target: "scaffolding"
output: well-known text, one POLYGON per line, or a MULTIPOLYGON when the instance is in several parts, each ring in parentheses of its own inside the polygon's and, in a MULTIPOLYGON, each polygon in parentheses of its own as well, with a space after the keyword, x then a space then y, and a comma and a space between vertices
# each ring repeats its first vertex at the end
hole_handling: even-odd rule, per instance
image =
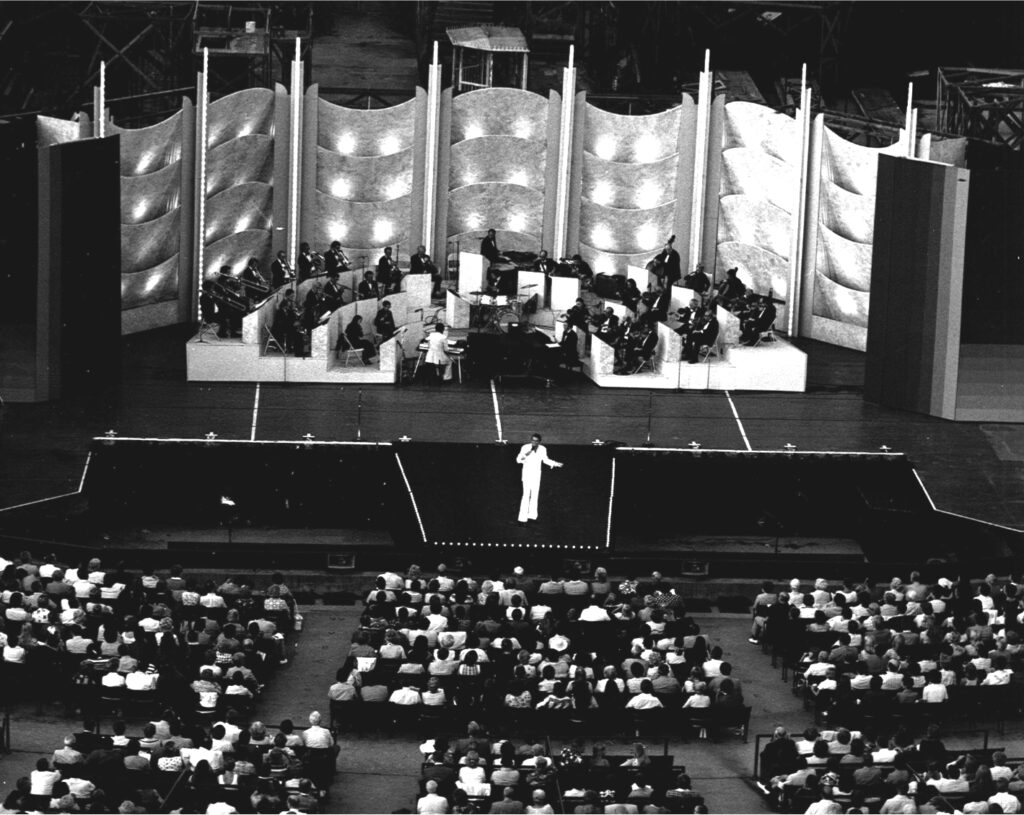
POLYGON ((959 135, 983 140, 1017 149, 1024 145, 1024 70, 946 67, 937 69, 936 97, 937 101, 937 129, 959 135))

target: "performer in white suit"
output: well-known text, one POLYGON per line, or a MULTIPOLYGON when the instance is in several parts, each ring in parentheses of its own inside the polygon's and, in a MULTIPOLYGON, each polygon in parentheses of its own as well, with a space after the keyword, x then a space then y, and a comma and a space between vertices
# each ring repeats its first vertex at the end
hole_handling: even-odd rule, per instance
POLYGON ((548 458, 546 447, 540 443, 543 438, 538 434, 534 434, 531 438, 531 442, 522 447, 515 461, 522 466, 522 496, 518 519, 519 525, 524 525, 529 520, 538 520, 538 501, 541 479, 542 463, 552 468, 561 468, 563 464, 548 458))

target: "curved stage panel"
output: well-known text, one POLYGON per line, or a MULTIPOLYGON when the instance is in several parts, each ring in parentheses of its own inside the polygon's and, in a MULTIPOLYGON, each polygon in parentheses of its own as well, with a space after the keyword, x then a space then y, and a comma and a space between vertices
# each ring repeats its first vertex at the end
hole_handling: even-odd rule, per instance
POLYGON ((274 91, 264 88, 252 88, 239 91, 210 103, 207 141, 208 149, 212 150, 233 140, 241 139, 251 135, 262 135, 273 139, 274 127, 274 108, 275 96, 274 91))
POLYGON ((417 101, 415 97, 397 105, 381 109, 362 110, 335 105, 322 99, 318 100, 318 146, 327 151, 354 157, 370 157, 390 155, 413 148, 415 106, 417 101))
POLYGON ((121 286, 122 308, 126 310, 150 304, 173 300, 178 297, 178 253, 152 268, 128 274, 121 274, 121 286))
POLYGON ((655 163, 678 152, 681 107, 677 106, 663 112, 649 115, 623 115, 607 112, 588 103, 585 107, 585 116, 582 124, 584 131, 584 150, 594 156, 607 161, 635 164, 655 163))
MULTIPOLYGON (((533 92, 510 88, 485 88, 460 94, 452 99, 452 144, 487 136, 506 136, 546 144, 549 99, 533 92)), ((559 95, 552 90, 551 95, 558 100, 559 95)))
POLYGON ((449 190, 481 183, 505 183, 526 187, 543 193, 545 188, 545 172, 546 158, 543 150, 539 150, 536 143, 513 137, 503 136, 486 136, 453 144, 451 152, 451 166, 449 180, 449 190))
POLYGON ((454 235, 491 228, 504 231, 523 233, 533 236, 538 244, 542 231, 543 193, 523 186, 501 183, 473 184, 452 190, 449 197, 448 234, 454 235))
POLYGON ((388 201, 410 194, 412 188, 413 154, 411 148, 386 156, 346 156, 317 147, 316 189, 336 199, 364 203, 388 201))

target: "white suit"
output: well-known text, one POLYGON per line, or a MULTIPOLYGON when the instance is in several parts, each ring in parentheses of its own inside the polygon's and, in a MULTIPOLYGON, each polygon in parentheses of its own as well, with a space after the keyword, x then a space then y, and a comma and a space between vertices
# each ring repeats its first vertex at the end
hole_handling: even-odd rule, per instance
POLYGON ((538 516, 538 501, 541 479, 542 463, 552 468, 561 466, 559 462, 553 461, 548 457, 546 447, 541 443, 534 452, 532 442, 522 446, 515 462, 522 465, 522 480, 523 490, 518 519, 520 523, 530 520, 536 520, 538 516))
POLYGON ((433 331, 428 335, 427 340, 428 348, 425 357, 424 362, 443 368, 444 372, 444 379, 449 381, 452 377, 451 364, 451 359, 447 352, 447 333, 433 331))

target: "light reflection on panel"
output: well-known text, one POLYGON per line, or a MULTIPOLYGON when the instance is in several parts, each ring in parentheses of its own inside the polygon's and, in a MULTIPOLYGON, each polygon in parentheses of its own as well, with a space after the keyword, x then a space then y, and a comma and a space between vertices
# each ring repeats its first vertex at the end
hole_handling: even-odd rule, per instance
POLYGON ((254 135, 238 139, 209 151, 207 159, 207 196, 211 197, 222 191, 238 184, 253 182, 269 183, 273 175, 273 140, 265 136, 254 135))
POLYGON ((179 251, 180 231, 180 209, 175 209, 157 219, 141 224, 121 224, 121 273, 131 273, 151 268, 166 260, 179 251))
POLYGON ((256 257, 264 270, 269 271, 271 243, 270 231, 262 230, 246 230, 229 236, 207 245, 204 257, 205 277, 217 273, 222 265, 229 265, 234 273, 239 273, 245 267, 250 257, 256 257))
POLYGON ((176 299, 178 294, 178 253, 153 268, 129 274, 122 274, 121 281, 122 309, 129 309, 164 301, 176 299))
POLYGON ((273 212, 273 190, 270 185, 261 183, 251 183, 238 185, 208 199, 206 213, 206 243, 209 244, 235 233, 253 229, 261 229, 266 230, 272 228, 273 212))
POLYGON ((477 90, 457 95, 452 102, 452 143, 489 136, 505 136, 542 143, 546 143, 547 120, 549 103, 547 98, 538 94, 513 88, 491 88, 477 90))
POLYGON ((121 212, 121 224, 141 224, 155 219, 180 206, 180 166, 172 165, 156 172, 141 176, 122 176, 120 182, 121 212))
MULTIPOLYGON (((356 202, 340 200, 318 191, 317 196, 316 218, 311 243, 314 247, 325 247, 335 240, 340 240, 345 247, 380 247, 396 243, 407 244, 410 201, 408 196, 390 201, 376 202, 356 202)), ((407 257, 410 253, 407 246, 403 246, 402 255, 407 257)))
POLYGON ((321 99, 318 102, 318 147, 343 155, 368 157, 393 155, 413 147, 415 108, 415 98, 392 107, 380 109, 364 110, 339 106, 321 99))
POLYGON ((495 182, 526 186, 543 192, 545 185, 545 174, 546 159, 545 152, 535 144, 514 138, 496 136, 460 142, 452 146, 449 188, 453 189, 478 183, 495 182))
POLYGON ((360 157, 344 156, 318 147, 317 154, 317 172, 316 189, 340 199, 365 202, 393 200, 411 193, 412 183, 413 150, 406 150, 384 157, 360 157))
POLYGON ((534 235, 538 241, 542 232, 543 196, 539 191, 515 185, 494 183, 474 185, 453 190, 449 196, 448 226, 447 233, 451 235, 487 229, 505 230, 534 235))
POLYGON ((675 154, 678 149, 678 137, 680 122, 680 106, 675 107, 665 112, 643 116, 630 116, 611 113, 587 104, 584 123, 584 150, 600 159, 622 163, 653 163, 675 154))
POLYGON ((580 243, 585 243, 598 251, 616 255, 629 255, 649 252, 652 257, 671 234, 675 207, 674 201, 649 210, 616 210, 583 200, 580 215, 580 243))
POLYGON ((211 102, 209 106, 208 139, 209 147, 214 148, 236 139, 251 135, 273 136, 274 102, 274 91, 263 88, 251 88, 234 93, 226 97, 211 102))
POLYGON ((678 156, 674 155, 653 163, 643 165, 609 162, 584 154, 582 184, 582 197, 596 204, 623 209, 649 209, 675 200, 676 175, 678 164, 678 156))
POLYGON ((114 124, 110 125, 109 132, 120 134, 120 171, 123 176, 141 176, 159 171, 179 161, 181 156, 181 133, 182 113, 179 111, 163 121, 145 128, 133 129, 122 128, 114 124))

